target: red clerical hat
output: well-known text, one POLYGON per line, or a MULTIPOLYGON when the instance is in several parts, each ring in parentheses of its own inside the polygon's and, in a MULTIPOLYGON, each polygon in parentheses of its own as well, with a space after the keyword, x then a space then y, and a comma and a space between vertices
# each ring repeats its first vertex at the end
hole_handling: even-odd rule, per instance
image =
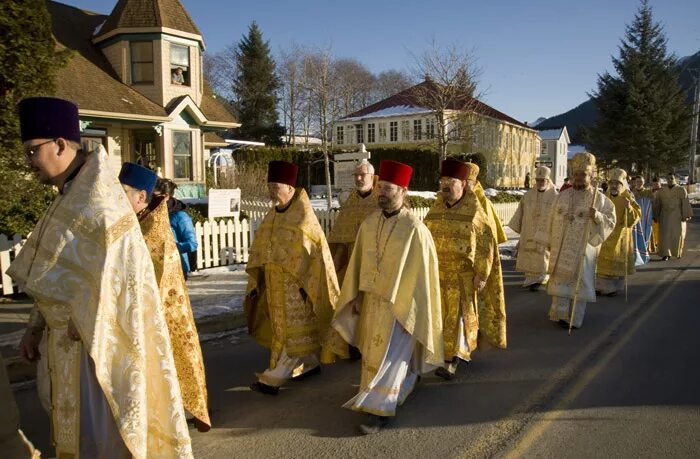
POLYGON ((461 161, 456 160, 448 158, 442 162, 440 176, 443 177, 449 177, 461 180, 467 180, 469 173, 469 169, 467 164, 461 161))
POLYGON ((283 183, 295 187, 296 185, 298 170, 298 166, 294 164, 283 161, 270 161, 268 168, 267 183, 283 183))
POLYGON ((410 166, 396 161, 386 160, 382 160, 380 163, 379 180, 390 182, 402 187, 407 188, 410 182, 412 176, 413 170, 410 166))

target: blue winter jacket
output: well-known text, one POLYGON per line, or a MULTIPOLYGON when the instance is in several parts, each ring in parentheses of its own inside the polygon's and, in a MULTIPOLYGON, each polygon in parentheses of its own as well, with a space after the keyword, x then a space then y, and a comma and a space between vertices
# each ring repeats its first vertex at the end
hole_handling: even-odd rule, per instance
POLYGON ((197 241, 194 226, 191 217, 183 210, 187 207, 180 201, 171 197, 168 203, 170 223, 181 259, 183 271, 186 274, 190 272, 190 265, 188 253, 197 251, 197 241))

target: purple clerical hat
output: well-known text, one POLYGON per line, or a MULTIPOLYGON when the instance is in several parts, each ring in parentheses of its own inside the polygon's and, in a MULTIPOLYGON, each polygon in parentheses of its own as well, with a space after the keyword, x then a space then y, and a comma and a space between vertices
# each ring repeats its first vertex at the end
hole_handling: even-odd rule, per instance
POLYGON ((80 128, 78 108, 75 104, 67 100, 49 97, 33 97, 23 99, 18 106, 22 141, 45 138, 50 139, 60 138, 80 142, 80 128))

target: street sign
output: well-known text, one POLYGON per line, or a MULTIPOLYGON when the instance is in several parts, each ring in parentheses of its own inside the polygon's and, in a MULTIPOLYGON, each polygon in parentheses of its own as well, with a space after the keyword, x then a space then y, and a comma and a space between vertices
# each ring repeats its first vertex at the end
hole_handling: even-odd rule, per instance
POLYGON ((225 217, 233 217, 239 215, 241 204, 241 189, 216 189, 210 188, 208 196, 208 218, 225 217))

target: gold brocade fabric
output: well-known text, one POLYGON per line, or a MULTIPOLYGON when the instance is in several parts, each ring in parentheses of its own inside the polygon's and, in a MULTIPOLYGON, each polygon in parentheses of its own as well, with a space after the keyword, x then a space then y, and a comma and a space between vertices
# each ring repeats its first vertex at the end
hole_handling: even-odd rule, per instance
POLYGON ((542 234, 548 231, 549 216, 558 193, 551 184, 546 190, 541 192, 536 189, 529 190, 522 198, 515 213, 507 225, 520 235, 516 265, 516 270, 522 272, 530 274, 547 274, 549 262, 549 252, 544 245, 538 244, 536 240, 544 238, 542 234))
POLYGON ((391 305, 377 295, 370 293, 363 294, 358 325, 358 337, 357 346, 362 355, 360 391, 366 390, 375 377, 385 357, 390 340, 395 320, 391 310, 391 305))
POLYGON ((182 269, 179 252, 170 225, 166 199, 153 201, 153 205, 141 215, 139 221, 144 238, 152 259, 170 337, 184 407, 198 419, 209 426, 211 425, 208 410, 206 379, 201 348, 182 269))
POLYGON ((471 351, 477 348, 477 337, 479 332, 492 344, 501 347, 506 347, 505 333, 506 327, 505 304, 501 310, 499 301, 485 301, 486 298, 503 298, 502 292, 493 292, 489 296, 485 290, 476 296, 473 285, 475 275, 487 281, 487 288, 498 288, 498 283, 488 281, 496 264, 501 264, 497 260, 497 242, 488 216, 473 193, 467 192, 460 202, 451 207, 447 206, 444 200, 440 195, 424 220, 434 239, 439 260, 445 357, 448 362, 455 356, 468 360, 470 356, 459 355, 460 331, 460 315, 463 320, 465 337, 471 351), (484 315, 491 319, 500 317, 500 322, 494 326, 493 322, 480 324, 480 309, 489 309, 495 306, 497 310, 489 310, 484 315))
POLYGON ((604 277, 621 277, 635 272, 635 255, 632 237, 633 226, 639 221, 641 214, 641 209, 631 194, 625 190, 617 196, 612 196, 609 192, 605 195, 612 201, 615 207, 616 221, 615 227, 609 237, 602 244, 597 263, 597 275, 604 277), (632 206, 627 210, 627 202, 632 206))
POLYGON ((82 345, 95 365, 95 376, 113 413, 123 441, 135 458, 191 458, 192 452, 168 330, 160 301, 152 262, 135 215, 102 147, 88 155, 85 163, 64 194, 60 195, 39 222, 8 272, 36 302, 47 324, 47 357, 51 382, 51 415, 53 439, 58 457, 78 457, 80 432, 80 354, 82 345), (81 336, 81 343, 68 340, 67 323, 71 318, 81 336))
POLYGON ((498 244, 500 244, 507 241, 508 239, 505 233, 502 223, 497 215, 493 204, 486 196, 483 188, 480 182, 476 181, 476 186, 474 191, 480 204, 490 218, 494 229, 494 233, 498 244))
POLYGON ((406 208, 402 208, 396 217, 386 218, 381 211, 377 211, 366 218, 360 228, 354 249, 350 259, 333 324, 346 342, 357 346, 357 319, 352 312, 351 301, 363 294, 371 293, 380 298, 391 310, 392 315, 417 342, 417 361, 433 365, 444 365, 441 304, 437 255, 432 237, 426 226, 406 208))
MULTIPOLYGON (((249 331, 259 344, 271 349, 275 341, 273 329, 278 324, 272 324, 272 313, 286 305, 268 305, 269 298, 284 298, 285 294, 278 291, 281 286, 277 283, 271 286, 266 271, 268 267, 277 267, 285 273, 284 292, 289 293, 292 288, 303 291, 315 317, 315 330, 308 329, 308 338, 320 339, 322 348, 321 359, 324 364, 334 360, 327 345, 330 341, 341 342, 340 337, 329 328, 339 293, 338 283, 332 259, 324 233, 314 213, 307 195, 303 189, 297 189, 292 201, 284 212, 279 212, 274 208, 269 211, 255 234, 246 270, 249 276, 245 305, 249 331), (276 289, 269 297, 267 291, 268 287, 276 289)), ((305 345, 295 349, 286 349, 287 356, 296 357, 309 353, 305 345)), ((277 337, 288 334, 286 329, 277 333, 277 337)))
POLYGON ((378 200, 377 187, 375 186, 369 196, 362 198, 356 190, 351 193, 347 200, 343 205, 335 221, 332 229, 328 237, 328 241, 338 277, 338 281, 342 284, 348 261, 353 249, 355 240, 361 224, 368 215, 374 212, 378 209, 378 200))

